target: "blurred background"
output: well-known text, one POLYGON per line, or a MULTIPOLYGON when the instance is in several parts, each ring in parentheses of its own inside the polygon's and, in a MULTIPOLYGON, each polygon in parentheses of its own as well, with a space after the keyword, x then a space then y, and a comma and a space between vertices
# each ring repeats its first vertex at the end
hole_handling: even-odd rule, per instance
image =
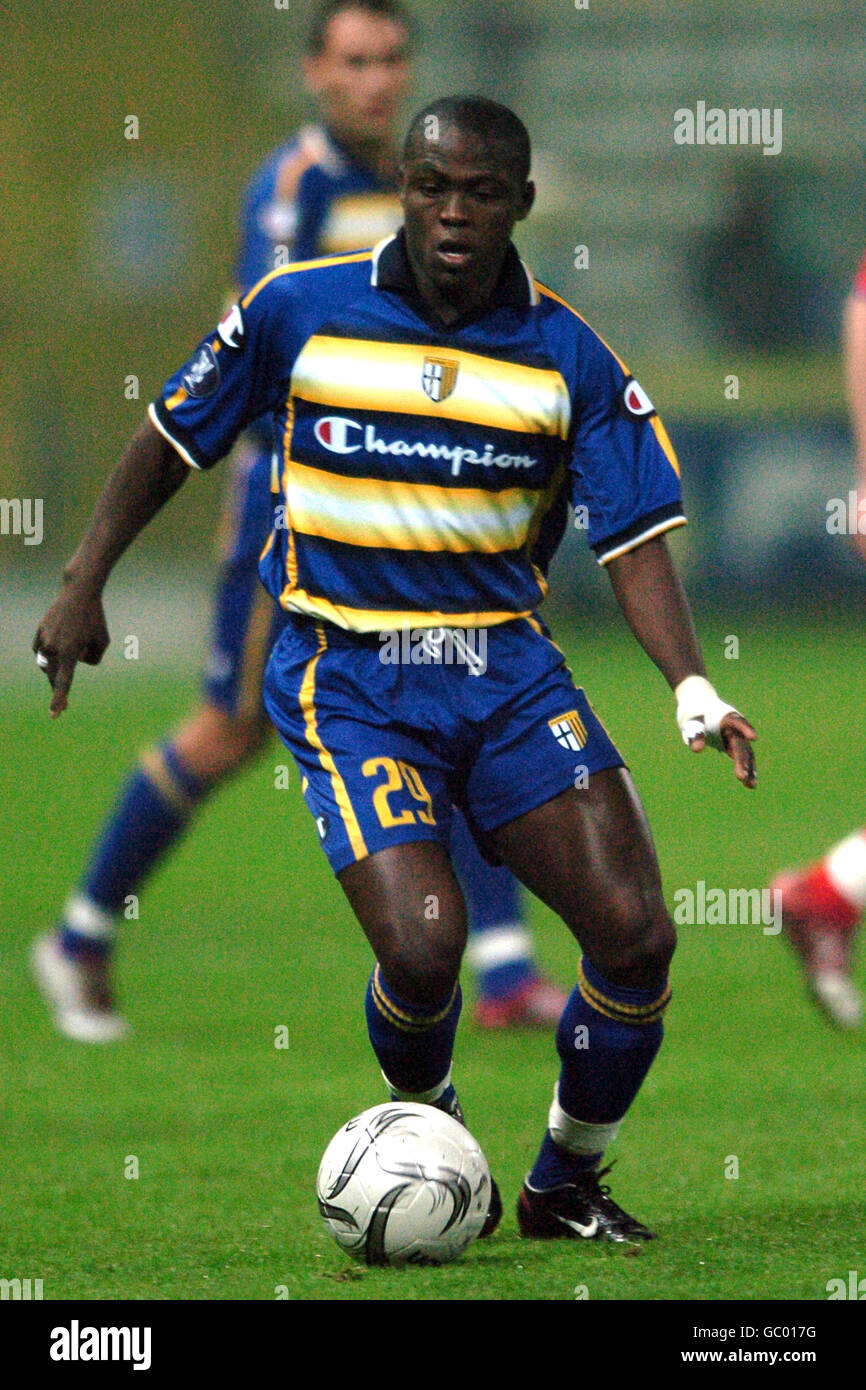
MULTIPOLYGON (((865 572, 848 542, 825 532, 827 498, 845 496, 854 479, 838 356, 839 315, 863 246, 866 44, 860 3, 770 0, 766 3, 621 0, 577 10, 571 0, 483 0, 448 6, 413 0, 422 35, 414 105, 445 92, 474 89, 504 100, 524 116, 534 140, 538 211, 519 231, 518 244, 538 275, 575 305, 627 361, 653 397, 682 457, 691 526, 674 542, 694 595, 713 596, 722 586, 744 600, 790 604, 792 577, 805 580, 796 597, 814 605, 864 593, 865 572), (706 105, 782 108, 783 149, 773 157, 754 147, 676 146, 674 111, 706 105)), ((44 542, 26 547, 21 536, 0 536, 4 669, 31 666, 19 639, 29 633, 109 469, 161 383, 213 322, 231 276, 239 202, 246 182, 264 155, 313 112, 296 75, 311 5, 297 0, 280 9, 270 0, 160 0, 112 5, 82 0, 61 9, 17 2, 4 9, 1 150, 6 188, 0 292, 0 402, 3 496, 44 499, 44 542), (139 119, 138 139, 124 138, 129 115, 139 119)), ((218 472, 189 486, 123 566, 111 588, 115 603, 131 586, 156 642, 199 643, 221 482, 218 472)), ((605 602, 607 594, 578 536, 571 536, 555 571, 559 605, 605 602)))

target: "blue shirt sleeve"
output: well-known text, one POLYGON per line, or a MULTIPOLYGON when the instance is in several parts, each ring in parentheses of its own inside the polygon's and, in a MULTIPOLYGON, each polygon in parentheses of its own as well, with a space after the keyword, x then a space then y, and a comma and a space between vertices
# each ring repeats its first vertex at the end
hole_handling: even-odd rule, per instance
POLYGON ((648 396, 614 354, 587 325, 579 323, 576 373, 573 396, 572 504, 588 530, 588 540, 601 564, 684 521, 678 463, 673 448, 648 396))
POLYGON ((291 294, 278 272, 272 279, 267 279, 228 312, 214 331, 203 338, 188 362, 169 378, 156 401, 149 408, 150 419, 192 467, 204 469, 224 456, 243 429, 263 415, 271 414, 284 402, 291 373, 291 294))

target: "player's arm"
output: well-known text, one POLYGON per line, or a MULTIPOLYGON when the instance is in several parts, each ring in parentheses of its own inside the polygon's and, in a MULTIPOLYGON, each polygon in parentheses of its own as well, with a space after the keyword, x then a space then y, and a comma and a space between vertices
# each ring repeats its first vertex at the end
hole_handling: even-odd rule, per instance
POLYGON ((633 634, 673 688, 677 701, 677 721, 685 742, 697 753, 709 743, 725 751, 733 760, 738 779, 749 788, 756 783, 753 749, 754 729, 740 713, 722 701, 708 682, 688 603, 667 549, 663 534, 684 522, 678 463, 673 447, 648 395, 611 350, 581 320, 581 326, 570 325, 577 349, 572 389, 576 417, 572 459, 572 503, 584 513, 588 541, 600 564, 608 569, 614 592, 633 634))
POLYGON ((241 208, 238 245, 235 263, 235 284, 244 293, 278 266, 295 259, 295 244, 301 209, 299 190, 301 175, 313 160, 311 153, 305 153, 302 140, 293 142, 276 155, 272 155, 258 170, 246 191, 241 208))
POLYGON ((755 760, 751 742, 757 736, 753 727, 740 713, 721 702, 705 677, 705 669, 688 602, 663 536, 658 536, 607 562, 607 567, 614 593, 634 636, 668 681, 678 698, 678 721, 689 746, 696 752, 703 750, 708 738, 716 738, 733 761, 738 779, 750 788, 756 785, 755 760))
POLYGON ((64 570, 62 591, 41 622, 32 644, 52 686, 51 715, 56 716, 65 709, 77 661, 97 665, 110 642, 102 604, 102 592, 112 568, 136 536, 177 491, 191 470, 148 420, 140 427, 105 485, 78 548, 64 570))
POLYGON ((263 281, 223 318, 215 331, 205 336, 187 363, 171 376, 149 408, 147 421, 137 432, 98 501, 86 533, 66 571, 63 591, 39 626, 33 645, 52 685, 51 713, 57 715, 64 709, 77 661, 97 664, 109 643, 100 595, 113 566, 139 532, 179 488, 190 470, 208 469, 226 456, 238 435, 251 421, 271 412, 284 397, 295 349, 291 332, 293 293, 288 287, 263 281), (274 338, 275 326, 280 326, 287 348, 274 338))

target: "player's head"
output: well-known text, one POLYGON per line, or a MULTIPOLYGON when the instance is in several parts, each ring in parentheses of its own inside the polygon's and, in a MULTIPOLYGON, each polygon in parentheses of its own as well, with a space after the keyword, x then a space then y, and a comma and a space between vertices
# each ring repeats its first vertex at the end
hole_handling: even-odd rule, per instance
POLYGON ((527 216, 534 200, 534 186, 529 180, 531 152, 528 134, 520 119, 508 108, 482 97, 452 97, 429 104, 412 119, 404 146, 401 170, 401 192, 409 257, 423 294, 431 286, 435 295, 463 308, 484 301, 498 278, 515 222, 527 216))
POLYGON ((336 136, 355 146, 380 146, 391 141, 400 106, 409 90, 411 49, 414 27, 410 16, 401 0, 326 0, 317 8, 308 36, 304 70, 307 87, 318 99, 325 121, 336 136))

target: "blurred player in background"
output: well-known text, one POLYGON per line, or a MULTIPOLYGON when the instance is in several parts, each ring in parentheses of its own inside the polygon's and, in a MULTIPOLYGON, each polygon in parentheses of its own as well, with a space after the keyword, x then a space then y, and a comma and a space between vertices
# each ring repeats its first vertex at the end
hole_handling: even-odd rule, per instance
MULTIPOLYGON (((251 428, 236 453, 223 527, 223 558, 215 602, 213 639, 201 705, 162 747, 148 751, 122 790, 76 891, 68 898, 55 931, 36 942, 34 968, 61 1032, 84 1042, 110 1041, 123 1035, 127 1026, 115 1009, 109 971, 114 922, 160 860, 177 843, 202 800, 252 760, 272 730, 261 701, 264 666, 286 617, 258 582, 258 560, 272 523, 272 434, 269 420, 251 428)), ((288 263, 374 244, 400 224, 396 122, 411 81, 412 20, 400 0, 330 0, 316 9, 308 40, 303 77, 322 110, 322 122, 305 127, 266 161, 252 181, 244 207, 236 279, 237 298, 273 270, 288 263)), ((517 882, 507 870, 490 867, 480 854, 462 816, 455 819, 452 854, 467 897, 472 934, 468 954, 478 979, 477 1023, 493 1028, 519 1024, 555 1028, 567 996, 537 973, 517 882)), ((233 330, 230 316, 223 329, 229 341, 233 330)))
MULTIPOLYGON (((862 1018, 862 997, 849 976, 854 933, 866 906, 866 827, 862 827, 828 850, 820 860, 800 871, 780 874, 771 886, 782 893, 783 928, 802 963, 809 991, 834 1022, 844 1028, 858 1027, 862 1018)), ((866 516, 866 255, 859 268, 845 308, 843 338, 845 375, 851 422, 858 458, 859 502, 858 515, 866 516)), ((854 537, 861 554, 866 560, 866 533, 854 537)))

